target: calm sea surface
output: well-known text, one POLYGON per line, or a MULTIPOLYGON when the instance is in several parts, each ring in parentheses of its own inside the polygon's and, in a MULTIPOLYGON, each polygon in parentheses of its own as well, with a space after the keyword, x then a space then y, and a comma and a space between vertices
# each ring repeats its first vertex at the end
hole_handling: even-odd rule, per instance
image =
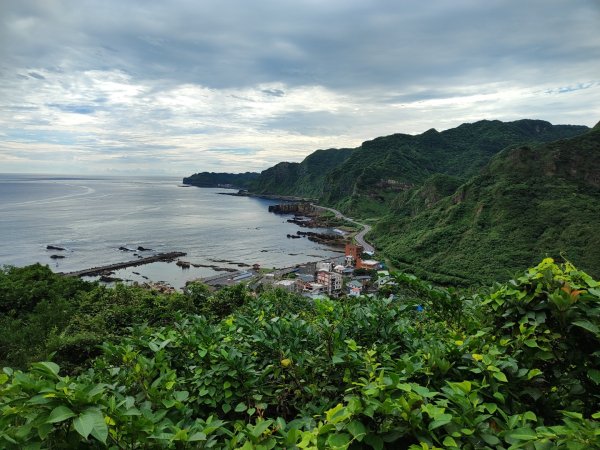
MULTIPOLYGON (((217 194, 229 190, 180 187, 180 178, 146 177, 70 177, 11 174, 0 174, 0 265, 22 266, 38 262, 49 265, 55 272, 65 272, 136 259, 131 252, 121 251, 119 247, 135 249, 139 246, 158 252, 180 251, 188 253, 183 259, 192 263, 237 268, 239 263, 250 264, 258 263, 265 267, 282 267, 340 255, 331 249, 304 239, 287 239, 286 234, 295 234, 299 227, 286 222, 286 217, 269 213, 266 208, 275 201, 217 194), (46 250, 47 245, 65 247, 65 252, 46 250), (50 259, 55 254, 65 255, 64 259, 50 259)), ((164 281, 181 288, 187 280, 221 273, 205 267, 183 270, 173 263, 154 263, 117 271, 117 276, 135 281, 164 281)), ((154 252, 140 252, 144 256, 151 256, 154 252)))

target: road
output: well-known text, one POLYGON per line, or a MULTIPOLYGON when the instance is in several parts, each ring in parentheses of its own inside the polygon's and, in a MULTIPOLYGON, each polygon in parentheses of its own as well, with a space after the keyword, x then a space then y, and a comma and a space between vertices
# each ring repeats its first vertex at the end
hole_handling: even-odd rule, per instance
POLYGON ((349 221, 363 227, 363 228, 355 237, 357 244, 362 246, 365 252, 373 252, 375 251, 374 247, 365 240, 365 235, 373 228, 369 225, 361 223, 344 215, 339 211, 335 209, 314 204, 310 204, 317 209, 325 210, 334 213, 335 217, 341 219, 349 221))

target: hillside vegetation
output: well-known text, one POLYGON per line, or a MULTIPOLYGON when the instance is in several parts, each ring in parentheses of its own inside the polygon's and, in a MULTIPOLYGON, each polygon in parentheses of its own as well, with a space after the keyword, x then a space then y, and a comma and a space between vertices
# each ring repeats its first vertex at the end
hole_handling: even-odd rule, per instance
POLYGON ((252 172, 238 173, 240 174, 226 173, 202 172, 184 178, 182 183, 199 187, 218 187, 221 185, 230 185, 233 187, 240 189, 248 189, 252 186, 252 182, 258 178, 259 174, 252 172))
POLYGON ((321 196, 325 188, 325 177, 330 170, 342 164, 351 156, 353 149, 331 149, 327 150, 318 150, 310 154, 300 163, 281 162, 270 168, 263 171, 252 186, 252 192, 260 194, 274 194, 313 198, 317 199, 321 196))
POLYGON ((600 253, 594 250, 600 247, 600 132, 597 128, 581 136, 538 146, 523 146, 503 151, 476 177, 457 188, 455 179, 437 176, 430 179, 422 186, 397 198, 390 214, 377 224, 372 235, 377 248, 381 249, 397 267, 426 275, 431 279, 448 283, 488 282, 492 280, 505 279, 544 256, 566 257, 597 277, 600 273, 600 253))
POLYGON ((398 193, 421 185, 433 174, 445 174, 466 180, 477 173, 497 153, 507 147, 521 144, 547 142, 577 135, 587 131, 588 127, 564 125, 554 125, 540 120, 521 120, 513 122, 488 121, 484 120, 440 132, 433 129, 416 136, 397 134, 379 138, 363 143, 346 162, 330 172, 327 176, 322 199, 325 203, 339 206, 348 213, 365 217, 382 214, 388 211, 388 207, 398 193))
MULTIPOLYGON (((440 449, 597 449, 600 441, 600 284, 570 264, 558 265, 548 258, 513 281, 468 295, 432 286, 406 274, 395 274, 394 297, 313 301, 280 291, 268 291, 254 297, 241 286, 226 295, 208 293, 200 284, 175 297, 186 297, 203 315, 183 315, 150 325, 139 324, 130 329, 120 329, 78 375, 68 375, 56 362, 34 362, 27 371, 4 368, 0 375, 0 449, 60 448, 167 449, 202 448, 225 449, 440 449)), ((29 281, 38 291, 38 305, 46 300, 41 286, 57 283, 52 273, 40 273, 29 281)), ((5 296, 17 289, 23 274, 5 273, 5 296)), ((112 319, 119 323, 142 321, 122 308, 113 310, 112 319)), ((66 300, 95 291, 95 286, 75 286, 66 300)), ((131 299, 149 300, 137 289, 120 287, 131 299)), ((35 312, 36 304, 22 305, 28 312, 35 312)), ((108 317, 102 311, 90 312, 91 316, 108 317)), ((23 321, 26 330, 39 322, 23 321)), ((165 295, 162 300, 168 305, 174 300, 165 295)))

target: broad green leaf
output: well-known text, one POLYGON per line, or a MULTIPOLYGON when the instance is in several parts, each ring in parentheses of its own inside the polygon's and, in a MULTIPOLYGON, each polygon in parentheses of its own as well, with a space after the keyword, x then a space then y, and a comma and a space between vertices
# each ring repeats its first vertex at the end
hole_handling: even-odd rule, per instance
POLYGON ((231 405, 228 403, 223 403, 221 407, 223 411, 223 412, 227 414, 231 409, 231 405))
POLYGON ((536 376, 537 376, 543 373, 540 369, 530 369, 527 375, 527 379, 529 380, 536 376))
POLYGON ((500 440, 494 435, 487 433, 481 433, 480 435, 483 440, 488 444, 492 446, 496 446, 500 444, 500 440))
POLYGON ((242 412, 246 410, 247 408, 247 406, 242 402, 241 402, 237 404, 234 410, 236 412, 242 412))
POLYGON ((108 435, 108 427, 101 412, 96 409, 88 409, 73 421, 74 428, 81 436, 87 439, 90 434, 101 442, 105 443, 108 435))
POLYGON ((85 412, 78 417, 73 421, 73 425, 75 429, 83 438, 87 439, 89 435, 93 429, 95 421, 93 417, 88 413, 90 412, 85 412))
POLYGON ((600 329, 594 324, 586 320, 581 320, 577 321, 574 321, 572 324, 579 327, 584 329, 596 335, 600 333, 600 329))
POLYGON ((471 392, 471 388, 472 386, 470 381, 466 380, 465 380, 461 382, 452 383, 453 385, 457 387, 463 392, 467 394, 471 392))
POLYGON ((371 433, 364 437, 364 442, 369 445, 375 450, 383 450, 384 446, 384 441, 378 435, 371 433))
POLYGON ((256 438, 257 438, 265 432, 270 426, 273 422, 274 421, 270 419, 268 420, 264 420, 257 423, 253 429, 250 434, 256 438))
POLYGON ((343 358, 337 354, 334 354, 332 358, 332 363, 335 364, 340 364, 344 362, 343 358))
POLYGON ((61 422, 77 415, 69 408, 65 406, 59 406, 54 408, 50 414, 46 422, 49 423, 56 423, 61 422))
POLYGON ((35 368, 42 371, 43 372, 50 374, 58 378, 58 373, 59 375, 60 368, 56 363, 52 362, 40 362, 32 364, 32 368, 35 368))
POLYGON ((187 391, 175 391, 174 394, 174 396, 177 401, 182 402, 188 399, 189 395, 189 392, 187 391))
POLYGON ((207 437, 205 433, 201 432, 196 432, 192 434, 188 439, 189 442, 199 441, 203 441, 207 439, 207 437))
POLYGON ((446 447, 458 447, 457 443, 456 442, 452 437, 448 436, 446 436, 446 437, 443 441, 443 445, 446 447))
POLYGON ((497 408, 497 404, 493 403, 484 403, 484 405, 488 412, 491 414, 495 413, 498 407, 497 408))
POLYGON ((589 369, 587 373, 589 378, 595 383, 595 384, 600 385, 600 370, 594 369, 589 369))
POLYGON ((365 426, 364 426, 362 422, 355 420, 353 420, 346 426, 347 430, 351 433, 354 438, 359 441, 362 441, 367 432, 367 430, 365 426))
POLYGON ((439 414, 436 419, 432 421, 429 425, 429 430, 433 430, 447 424, 448 423, 452 421, 452 415, 450 414, 439 414))
POLYGON ((351 436, 346 433, 336 433, 330 435, 327 439, 327 448, 336 449, 346 449, 351 440, 351 436))
POLYGON ((505 438, 512 440, 524 441, 537 439, 537 434, 533 429, 524 427, 513 430, 509 431, 505 434, 505 438))
POLYGON ((504 373, 502 372, 493 372, 493 377, 502 382, 506 382, 508 381, 504 373))

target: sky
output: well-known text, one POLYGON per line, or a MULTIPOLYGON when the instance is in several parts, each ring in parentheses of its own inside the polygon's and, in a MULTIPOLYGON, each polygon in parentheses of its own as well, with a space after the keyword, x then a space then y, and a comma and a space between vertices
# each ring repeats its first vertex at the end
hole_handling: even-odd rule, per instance
POLYGON ((358 147, 365 140, 395 133, 419 134, 431 128, 442 130, 483 119, 516 120, 524 118, 541 119, 556 124, 593 125, 600 121, 600 0, 293 0, 0 0, 0 172, 184 176, 201 171, 233 172, 260 171, 281 161, 299 161, 318 148, 358 147))

